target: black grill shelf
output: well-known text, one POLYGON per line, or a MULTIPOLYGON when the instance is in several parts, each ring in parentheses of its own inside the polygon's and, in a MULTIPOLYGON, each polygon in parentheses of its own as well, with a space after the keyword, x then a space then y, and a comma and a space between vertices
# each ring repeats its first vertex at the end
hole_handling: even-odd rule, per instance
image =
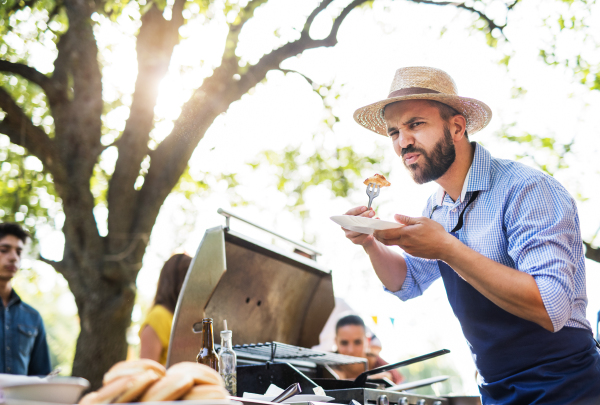
POLYGON ((267 342, 265 343, 258 343, 238 345, 232 346, 238 357, 249 358, 254 360, 273 361, 301 361, 308 362, 320 365, 342 365, 349 364, 366 363, 366 359, 362 358, 327 352, 323 352, 278 342, 267 342))

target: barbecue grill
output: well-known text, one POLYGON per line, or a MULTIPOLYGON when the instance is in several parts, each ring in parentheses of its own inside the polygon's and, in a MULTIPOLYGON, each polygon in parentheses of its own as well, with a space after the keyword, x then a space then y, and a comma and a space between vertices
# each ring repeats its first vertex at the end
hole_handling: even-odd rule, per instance
POLYGON ((313 388, 320 386, 338 402, 348 404, 352 398, 364 405, 442 405, 451 404, 447 398, 428 397, 384 390, 389 384, 385 381, 368 382, 356 387, 339 389, 332 377, 331 367, 349 364, 363 363, 366 371, 366 359, 307 349, 319 343, 319 335, 334 307, 334 298, 331 272, 314 260, 320 253, 310 246, 287 238, 221 209, 218 212, 226 217, 226 225, 208 229, 190 266, 180 294, 173 321, 167 366, 183 361, 194 361, 199 349, 202 318, 209 317, 214 319, 216 339, 224 318, 232 327, 234 348, 238 357, 238 392, 264 393, 271 383, 284 388, 293 383, 300 383, 303 392, 312 393, 313 388), (263 243, 231 230, 230 218, 242 220, 285 241, 310 256, 306 257, 273 245, 263 243))

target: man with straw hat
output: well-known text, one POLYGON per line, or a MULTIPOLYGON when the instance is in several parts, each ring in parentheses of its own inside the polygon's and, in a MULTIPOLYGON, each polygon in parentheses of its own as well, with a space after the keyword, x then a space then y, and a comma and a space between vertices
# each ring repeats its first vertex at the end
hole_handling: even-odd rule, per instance
MULTIPOLYGON (((481 101, 459 96, 453 79, 442 70, 426 67, 410 67, 397 70, 388 98, 357 110, 353 116, 359 124, 378 134, 390 137, 395 151, 418 184, 435 181, 440 189, 428 200, 422 217, 413 218, 397 214, 394 219, 405 226, 368 235, 344 229, 346 236, 354 243, 363 246, 386 289, 404 301, 418 296, 437 278, 442 277, 450 303, 468 342, 479 374, 478 382, 484 404, 577 404, 600 403, 600 353, 585 315, 587 302, 584 254, 576 204, 561 184, 551 177, 517 162, 495 158, 482 146, 467 139, 486 126, 491 118, 491 109, 481 101), (400 246, 401 251, 387 246, 400 246)), ((376 214, 365 207, 356 207, 345 214, 371 218, 376 214)))

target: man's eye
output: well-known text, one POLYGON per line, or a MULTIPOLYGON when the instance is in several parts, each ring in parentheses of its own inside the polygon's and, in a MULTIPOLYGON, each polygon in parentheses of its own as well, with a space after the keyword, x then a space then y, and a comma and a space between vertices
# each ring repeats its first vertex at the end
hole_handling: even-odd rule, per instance
POLYGON ((416 127, 424 123, 425 122, 414 122, 416 123, 412 123, 410 126, 411 129, 416 127))
POLYGON ((398 132, 391 132, 393 133, 389 134, 389 137, 393 139, 396 139, 398 136, 398 132))

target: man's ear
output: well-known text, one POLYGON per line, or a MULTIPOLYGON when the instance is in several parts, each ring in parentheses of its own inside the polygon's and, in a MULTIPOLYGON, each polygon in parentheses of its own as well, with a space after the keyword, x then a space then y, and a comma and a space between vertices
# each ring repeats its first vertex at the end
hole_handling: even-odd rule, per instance
POLYGON ((464 116, 460 114, 457 114, 450 118, 450 129, 452 137, 455 142, 461 140, 464 136, 466 128, 466 120, 464 116))

